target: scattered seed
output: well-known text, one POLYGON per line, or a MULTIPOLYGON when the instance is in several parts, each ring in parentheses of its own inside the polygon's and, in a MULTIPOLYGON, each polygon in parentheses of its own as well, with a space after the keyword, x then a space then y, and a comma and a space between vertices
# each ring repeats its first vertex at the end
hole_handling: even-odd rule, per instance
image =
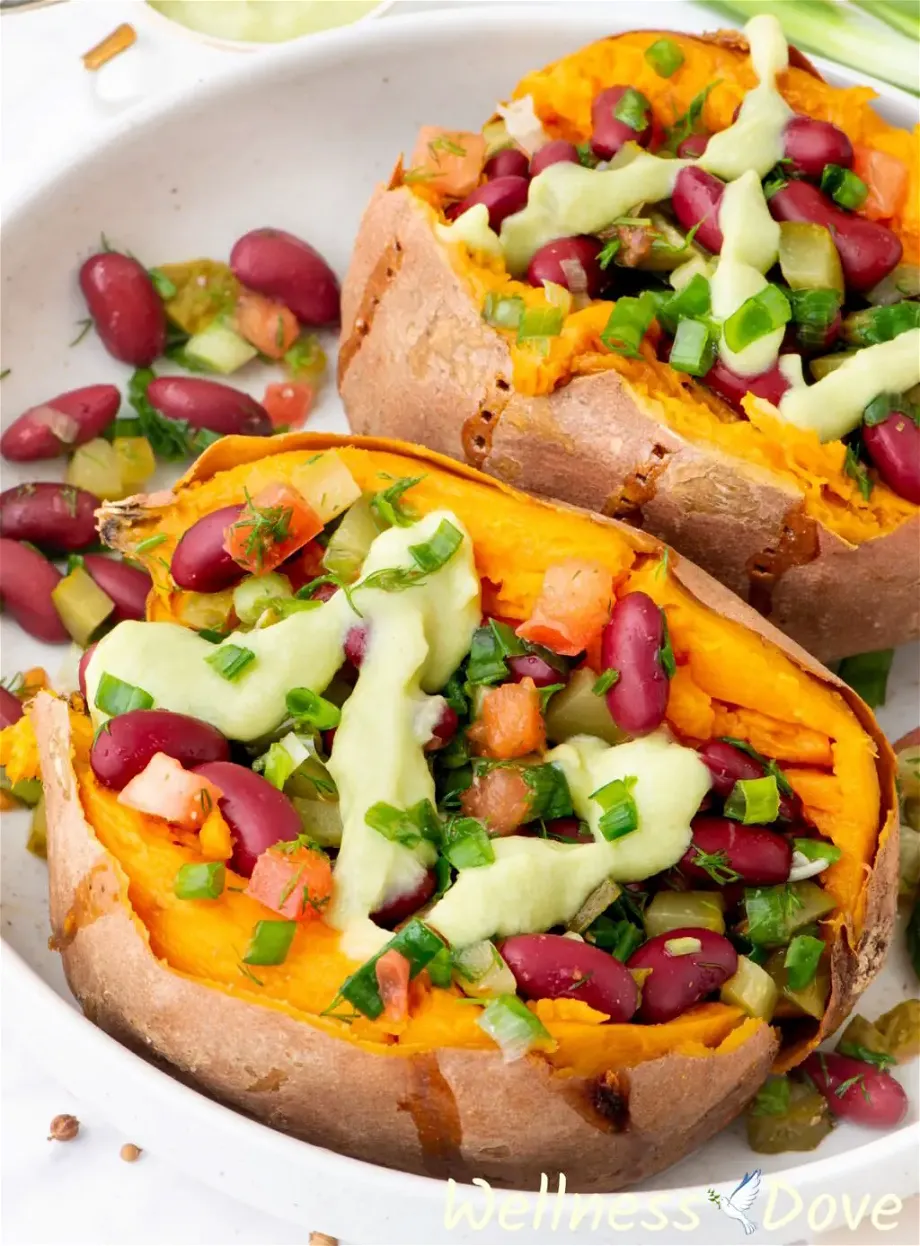
POLYGON ((323 1233, 314 1231, 310 1233, 309 1242, 309 1246, 339 1246, 339 1239, 323 1233))
POLYGON ((73 1140, 77 1137, 80 1127, 80 1122, 75 1116, 68 1114, 59 1114, 54 1117, 50 1125, 49 1141, 68 1142, 73 1140))
POLYGON ((132 1163, 136 1162, 142 1154, 142 1150, 133 1143, 125 1143, 120 1150, 120 1157, 124 1162, 132 1163))

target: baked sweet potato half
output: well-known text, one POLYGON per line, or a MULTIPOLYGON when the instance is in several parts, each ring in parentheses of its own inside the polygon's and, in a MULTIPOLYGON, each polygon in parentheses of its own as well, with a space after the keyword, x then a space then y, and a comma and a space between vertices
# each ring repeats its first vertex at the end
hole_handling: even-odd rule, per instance
POLYGON ((99 512, 105 541, 146 565, 154 581, 146 622, 121 622, 87 653, 82 694, 68 702, 44 691, 0 738, 0 758, 13 782, 41 771, 46 795, 52 926, 71 987, 90 1018, 124 1042, 170 1063, 199 1088, 278 1128, 349 1155, 415 1172, 525 1186, 564 1170, 570 1190, 618 1190, 674 1163, 738 1115, 772 1070, 792 1070, 844 1017, 884 959, 896 903, 898 842, 892 751, 859 697, 708 576, 649 536, 611 519, 530 497, 432 452, 386 440, 295 434, 271 441, 228 437, 211 447, 171 491, 111 504, 99 512))
POLYGON ((366 211, 344 287, 339 386, 353 431, 414 439, 520 487, 624 519, 672 543, 823 661, 898 645, 920 632, 917 563, 920 443, 916 406, 920 376, 920 168, 917 135, 888 124, 874 111, 872 90, 829 86, 784 40, 774 18, 758 17, 746 32, 699 36, 645 30, 607 38, 526 77, 479 135, 426 127, 411 156, 376 193, 366 211))

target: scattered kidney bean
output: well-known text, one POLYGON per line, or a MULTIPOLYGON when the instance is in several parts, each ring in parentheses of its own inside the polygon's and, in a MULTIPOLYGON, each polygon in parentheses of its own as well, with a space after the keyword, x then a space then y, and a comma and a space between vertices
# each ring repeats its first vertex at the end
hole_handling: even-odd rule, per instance
POLYGON ((361 626, 353 626, 347 633, 344 644, 344 651, 346 659, 356 668, 360 668, 364 660, 369 633, 367 627, 361 626))
POLYGON ((0 597, 6 610, 27 633, 39 640, 49 643, 64 643, 70 639, 51 598, 51 593, 61 579, 61 573, 36 550, 29 546, 7 538, 0 538, 0 597))
POLYGON ((49 553, 68 553, 77 551, 96 542, 95 510, 101 503, 93 494, 69 485, 47 482, 36 482, 16 486, 0 494, 0 535, 13 539, 31 542, 49 553))
POLYGON ((719 222, 719 209, 725 185, 719 178, 695 166, 680 169, 675 182, 672 197, 673 210, 681 226, 688 231, 699 225, 694 239, 714 254, 720 254, 723 243, 722 231, 719 222))
POLYGON ((245 573, 224 548, 225 530, 238 520, 243 508, 241 504, 221 508, 201 518, 184 533, 177 545, 172 557, 170 569, 173 581, 182 590, 208 593, 221 591, 238 583, 245 573))
MULTIPOLYGON (((727 799, 738 780, 761 778, 767 773, 763 765, 745 752, 722 740, 715 739, 709 741, 698 750, 700 756, 710 771, 716 794, 723 799, 727 799)), ((801 816, 801 802, 795 794, 790 795, 779 792, 779 817, 785 821, 794 821, 801 816)))
POLYGON ((920 504, 920 429, 910 417, 900 412, 894 412, 880 423, 872 426, 864 425, 862 431, 863 444, 882 480, 899 496, 915 504, 920 504))
POLYGON ((682 140, 677 149, 677 157, 684 159, 697 159, 704 154, 708 146, 709 135, 701 133, 695 133, 682 140))
POLYGON ((0 686, 0 729, 6 728, 19 720, 22 716, 24 711, 22 702, 5 687, 0 686))
POLYGON ((839 127, 830 122, 805 116, 795 116, 788 123, 783 134, 784 158, 791 161, 791 170, 805 177, 819 179, 826 164, 830 163, 849 168, 853 160, 853 148, 850 139, 839 127))
POLYGON ((80 659, 78 667, 78 682, 79 690, 85 699, 88 697, 86 681, 86 674, 89 663, 96 648, 98 642, 93 642, 83 653, 80 659))
POLYGON ((529 171, 531 179, 537 176, 552 164, 561 163, 567 163, 580 164, 578 151, 575 145, 565 140, 551 140, 536 151, 531 158, 529 171))
POLYGON ((168 419, 187 421, 192 427, 208 429, 217 433, 259 436, 268 436, 274 431, 270 418, 265 409, 251 396, 228 385, 210 380, 196 377, 160 376, 148 385, 147 396, 152 406, 168 419))
POLYGON ((161 709, 140 709, 129 711, 110 719, 96 736, 90 754, 90 763, 96 778, 106 787, 119 790, 144 769, 155 753, 164 753, 190 768, 209 762, 230 760, 230 745, 220 731, 200 719, 161 709))
POLYGON ((73 448, 99 436, 117 414, 121 400, 119 391, 113 384, 87 386, 63 393, 43 404, 31 408, 18 417, 0 437, 0 453, 10 461, 27 462, 54 458, 67 453, 73 448))
POLYGON ((456 218, 478 204, 484 203, 489 213, 489 226, 498 233, 505 218, 520 211, 526 206, 529 186, 529 182, 524 176, 502 176, 480 185, 458 204, 451 215, 456 218))
POLYGON ((597 239, 586 236, 576 236, 552 241, 539 248, 532 257, 527 270, 527 280, 531 285, 539 287, 548 281, 562 286, 574 293, 587 293, 592 299, 599 295, 604 283, 604 273, 597 260, 602 246, 597 239))
POLYGON ((815 186, 803 180, 792 180, 769 198, 769 207, 774 218, 780 221, 805 221, 825 226, 833 237, 839 253, 847 286, 859 292, 869 290, 891 272, 900 261, 903 249, 900 238, 884 225, 847 212, 837 207, 832 200, 815 186))
POLYGON ((562 817, 539 823, 531 823, 521 827, 517 833, 529 837, 549 838, 574 843, 595 843, 594 837, 587 825, 574 816, 562 817))
POLYGON ((85 570, 95 582, 115 603, 115 609, 110 618, 111 623, 126 620, 141 620, 145 619, 146 601, 152 587, 152 580, 146 571, 103 555, 89 554, 83 556, 85 570))
POLYGON ((527 934, 507 938, 498 947, 513 974, 520 992, 528 999, 578 999, 608 1016, 611 1022, 624 1023, 631 1019, 637 1008, 638 991, 635 981, 625 965, 600 948, 555 934, 527 934))
POLYGON ((866 1062, 834 1053, 812 1052, 800 1066, 826 1100, 831 1113, 838 1118, 850 1120, 857 1124, 879 1129, 892 1129, 902 1122, 907 1113, 909 1104, 905 1091, 891 1075, 866 1062))
POLYGON ((537 654, 527 654, 508 658, 507 663, 514 682, 519 683, 526 678, 530 678, 536 687, 543 688, 553 685, 567 682, 567 675, 559 671, 537 654))
POLYGON ((486 180, 492 180, 498 177, 509 176, 518 176, 528 178, 530 174, 530 163, 525 153, 518 148, 506 148, 497 152, 486 162, 483 172, 486 180))
POLYGON ((642 1021, 653 1024, 665 1023, 680 1015, 707 995, 718 989, 736 972, 738 956, 730 941, 724 936, 703 928, 686 927, 674 930, 654 937, 641 946, 628 960, 628 969, 651 969, 651 973, 643 982, 638 1016, 642 1021), (676 955, 669 953, 667 946, 671 941, 683 938, 693 938, 700 942, 700 951, 676 955))
POLYGON ((742 376, 729 369, 718 357, 702 381, 738 412, 743 412, 742 401, 745 395, 749 392, 774 405, 778 405, 783 395, 790 387, 789 382, 780 369, 778 363, 763 373, 752 376, 742 376))
POLYGON ((318 326, 335 323, 340 319, 340 292, 338 280, 326 260, 308 243, 285 231, 272 228, 261 228, 248 232, 235 243, 230 256, 230 266, 242 284, 252 290, 281 302, 305 325, 318 326))
POLYGON ((790 840, 780 834, 759 826, 745 826, 725 818, 711 817, 697 817, 692 822, 693 836, 692 843, 679 864, 680 871, 695 884, 710 887, 723 885, 699 864, 700 854, 719 855, 722 870, 730 876, 725 881, 739 881, 749 885, 770 885, 784 883, 788 880, 792 858, 792 846, 790 840), (730 877, 731 872, 737 875, 736 880, 730 877))
POLYGON ((80 268, 79 282, 97 332, 108 352, 121 361, 139 368, 148 366, 164 352, 166 341, 166 318, 163 304, 148 273, 136 259, 116 252, 106 252, 91 256, 80 268))
POLYGON ((669 681, 661 662, 660 652, 664 639, 664 618, 657 604, 645 593, 635 591, 617 601, 602 634, 602 661, 604 670, 615 669, 620 676, 606 694, 607 706, 615 723, 631 736, 644 736, 657 728, 664 719, 668 697, 669 681))
POLYGON ((232 868, 246 877, 250 877, 258 856, 275 843, 296 839, 302 829, 300 816, 289 799, 264 778, 245 767, 229 761, 217 760, 193 767, 194 772, 214 783, 223 794, 217 805, 231 830, 234 841, 232 868))
POLYGON ((449 744, 455 735, 459 724, 459 719, 455 710, 445 702, 442 708, 440 716, 434 726, 431 737, 424 747, 426 752, 431 752, 439 750, 449 744))
POLYGON ((646 107, 646 122, 643 129, 637 131, 626 122, 618 119, 614 114, 614 110, 624 94, 633 88, 623 85, 615 85, 601 91, 594 99, 591 112, 592 124, 591 146, 597 157, 606 160, 611 159, 626 142, 634 142, 644 147, 649 145, 652 133, 652 110, 648 100, 643 97, 646 107))
POLYGON ((371 920, 386 929, 392 929, 422 907, 433 895, 437 887, 437 876, 434 870, 428 870, 420 879, 417 885, 407 892, 385 901, 383 905, 371 914, 371 920))

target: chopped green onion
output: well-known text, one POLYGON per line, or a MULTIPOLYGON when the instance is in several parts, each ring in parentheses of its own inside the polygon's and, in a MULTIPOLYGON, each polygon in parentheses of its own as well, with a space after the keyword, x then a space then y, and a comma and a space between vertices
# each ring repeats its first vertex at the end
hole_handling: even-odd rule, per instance
POLYGON ((199 637, 212 644, 221 644, 226 638, 227 633, 218 631, 213 629, 201 629, 196 633, 199 637))
POLYGON ((621 245, 619 236, 616 235, 606 240, 601 250, 598 254, 597 259, 602 270, 606 270, 610 264, 614 260, 620 249, 621 245))
POLYGON ((746 825, 771 823, 777 819, 779 812, 779 791, 776 777, 772 774, 756 779, 743 779, 736 782, 724 806, 725 816, 746 825))
POLYGON ((787 974, 788 987, 794 990, 802 990, 813 981, 825 946, 822 940, 806 934, 794 936, 787 948, 784 963, 787 974))
POLYGON ((615 779, 591 793, 590 799, 594 800, 601 806, 603 813, 599 821, 599 829, 606 840, 613 841, 638 829, 638 809, 631 791, 637 781, 636 777, 628 776, 622 779, 615 779))
POLYGON ((864 424, 868 427, 872 427, 882 423, 894 413, 903 414, 917 423, 918 419, 918 414, 913 404, 906 400, 903 395, 892 393, 883 393, 872 400, 865 409, 863 419, 864 424))
POLYGON ((444 947, 428 962, 427 971, 433 986, 446 989, 452 985, 452 956, 449 947, 444 947))
POLYGON ((594 152, 590 142, 586 141, 576 146, 579 163, 582 167, 596 168, 600 160, 594 152))
POLYGON ((111 717, 137 709, 146 709, 153 706, 154 698, 144 690, 121 680, 107 672, 103 672, 96 690, 95 699, 95 707, 111 717))
POLYGON ((602 913, 585 932, 586 941, 608 951, 624 964, 645 940, 644 930, 627 919, 614 919, 602 913))
POLYGON ((669 332, 675 332, 679 322, 685 319, 694 320, 703 320, 709 315, 711 308, 711 293, 709 280, 700 273, 695 273, 682 289, 670 295, 660 292, 648 292, 656 294, 656 317, 669 332))
POLYGON ((849 169, 835 164, 826 164, 823 170, 820 185, 821 190, 830 196, 840 206, 849 210, 856 210, 864 203, 868 195, 868 188, 865 182, 849 169))
POLYGON ((485 298, 482 311, 482 318, 493 327, 511 330, 517 329, 525 312, 525 305, 523 299, 519 296, 504 296, 491 291, 485 298))
POLYGON ((769 284, 756 294, 747 300, 724 322, 723 331, 726 344, 732 352, 740 352, 757 340, 781 328, 791 319, 792 311, 788 298, 779 287, 773 284, 769 284))
POLYGON ((427 575, 435 572, 445 565, 459 548, 463 540, 462 532, 447 520, 442 520, 432 537, 426 542, 410 546, 409 551, 421 572, 427 575))
POLYGON ((246 667, 255 661, 255 653, 247 648, 231 644, 226 644, 204 659, 220 676, 229 681, 235 681, 246 667))
POLYGON ((298 925, 295 921, 275 920, 261 920, 256 923, 248 945, 242 958, 243 964, 265 966, 280 965, 285 961, 291 946, 298 925))
POLYGON ((708 324, 700 320, 683 319, 678 322, 677 329, 669 357, 670 366, 677 371, 697 377, 704 377, 713 365, 715 346, 708 324))
MULTIPOLYGON (((519 638, 510 626, 492 617, 487 625, 476 629, 472 638, 467 668, 467 680, 471 685, 492 684, 505 680, 509 674, 505 658, 526 655, 535 650, 519 638)), ((541 657, 546 655, 541 648, 541 657)))
POLYGON ((308 688, 293 688, 286 694, 286 707, 288 712, 298 725, 302 725, 318 731, 331 730, 339 725, 341 714, 340 708, 308 688))
POLYGON ((468 817, 452 818, 445 826, 443 834, 443 853, 452 866, 459 870, 484 866, 494 862, 494 850, 488 835, 482 823, 474 818, 468 817))
POLYGON ((562 770, 551 764, 541 764, 521 767, 521 774, 531 794, 529 820, 543 819, 547 821, 572 815, 574 811, 570 792, 566 778, 562 770))
POLYGON ((429 800, 423 799, 407 809, 403 810, 383 802, 376 802, 365 813, 365 823, 389 840, 403 844, 406 848, 413 848, 424 840, 436 843, 442 838, 440 824, 436 811, 429 800))
POLYGON ((599 696, 603 695, 616 684, 620 677, 620 672, 613 668, 608 668, 597 678, 592 686, 592 693, 599 696))
POLYGON ((679 46, 672 40, 668 38, 661 38, 653 43, 646 49, 645 58, 659 76, 665 78, 670 78, 683 65, 685 58, 679 46))
POLYGON ((862 498, 867 502, 871 497, 873 486, 873 481, 869 474, 866 466, 862 461, 855 445, 851 444, 846 446, 844 465, 846 474, 856 481, 862 498))
POLYGON ((562 309, 552 306, 544 308, 527 308, 519 321, 517 339, 518 344, 531 343, 548 345, 548 339, 559 335, 564 322, 564 314, 562 309))
POLYGON ((779 790, 783 795, 794 796, 794 791, 790 782, 776 761, 767 757, 756 750, 746 741, 732 737, 721 737, 722 741, 745 753, 761 764, 767 773, 773 775, 776 779, 779 790))
POLYGON ((790 1083, 785 1075, 771 1076, 759 1090, 752 1104, 751 1111, 754 1116, 784 1115, 788 1112, 790 1103, 790 1083))
POLYGON ((904 300, 893 304, 865 309, 846 316, 842 326, 844 339, 851 345, 859 347, 878 344, 892 340, 901 334, 920 327, 920 301, 904 300))
POLYGON ((253 761, 253 769, 263 774, 267 781, 279 790, 283 790, 287 781, 298 768, 315 755, 311 738, 303 738, 290 731, 284 738, 271 744, 267 752, 253 761))
POLYGON ((205 863, 191 863, 181 866, 176 876, 174 884, 174 893, 177 898, 185 900, 211 900, 219 898, 224 890, 226 879, 226 865, 222 862, 209 862, 205 863))
POLYGON ((366 962, 347 978, 340 989, 337 999, 349 1002, 357 1011, 371 1019, 375 1019, 380 1016, 384 1008, 376 976, 376 963, 385 952, 395 950, 408 960, 410 968, 410 978, 414 978, 448 947, 443 939, 415 917, 394 936, 381 951, 366 962))
POLYGON ((655 301, 644 293, 637 298, 621 297, 615 304, 605 327, 600 335, 602 343, 611 351, 631 357, 639 357, 639 348, 645 334, 655 317, 655 301))
POLYGON ((894 655, 892 648, 853 656, 843 659, 838 668, 838 675, 846 683, 873 709, 886 703, 887 683, 894 655))
POLYGON ((798 838, 793 840, 793 850, 811 861, 824 860, 829 866, 839 860, 842 854, 840 848, 826 840, 820 839, 798 838))
POLYGON ((411 525, 418 517, 413 510, 402 503, 402 495, 423 480, 423 476, 412 478, 401 478, 388 488, 373 495, 370 502, 371 509, 385 525, 403 527, 411 525))
POLYGON ((506 1064, 519 1059, 536 1046, 546 1046, 552 1043, 552 1036, 536 1015, 515 995, 504 995, 492 1000, 477 1019, 478 1024, 495 1042, 501 1050, 506 1064))
POLYGON ((796 932, 825 916, 835 908, 833 899, 816 884, 808 880, 774 886, 750 887, 745 889, 746 928, 742 931, 753 944, 769 948, 785 946, 796 932))
POLYGON ((703 111, 707 99, 710 93, 722 82, 719 78, 710 83, 691 100, 687 112, 678 117, 666 133, 665 150, 674 153, 682 141, 688 137, 700 131, 703 111))
POLYGON ((667 617, 662 608, 661 612, 663 631, 663 640, 658 655, 663 671, 669 680, 673 678, 676 672, 677 666, 670 638, 667 617))
POLYGON ((136 554, 146 553, 160 545, 168 539, 166 534, 155 534, 143 540, 135 547, 134 552, 136 554))
POLYGON ((632 87, 628 87, 624 92, 613 108, 613 116, 638 134, 647 127, 650 104, 646 97, 632 87))
POLYGON ((798 339, 803 346, 813 348, 825 347, 827 334, 838 314, 842 300, 840 293, 836 289, 824 288, 811 288, 791 291, 789 296, 798 339))

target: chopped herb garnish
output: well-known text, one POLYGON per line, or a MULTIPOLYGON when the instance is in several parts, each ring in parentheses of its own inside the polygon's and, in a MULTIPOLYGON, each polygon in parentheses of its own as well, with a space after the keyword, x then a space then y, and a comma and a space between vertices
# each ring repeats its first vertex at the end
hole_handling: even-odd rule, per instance
POLYGON ((320 731, 330 730, 338 726, 341 718, 340 708, 308 688, 302 687, 289 690, 286 696, 286 709, 297 725, 320 731))
POLYGON ((77 336, 69 343, 69 347, 74 347, 82 342, 89 332, 93 324, 92 318, 88 317, 77 321, 76 324, 80 326, 77 336))
POLYGON ((645 96, 633 88, 629 86, 623 93, 613 108, 613 116, 621 122, 637 133, 641 133, 647 126, 650 106, 645 96))
POLYGON ((621 245, 620 238, 616 235, 606 240, 597 257, 600 266, 604 271, 613 262, 620 249, 621 245))
POLYGON ((427 143, 428 150, 436 164, 440 163, 438 153, 443 151, 455 156, 464 157, 468 154, 466 148, 450 139, 445 134, 427 143))
POLYGON ((584 167, 595 169, 600 161, 594 152, 590 142, 584 142, 575 146, 578 157, 579 164, 584 167))
POLYGON ((718 886, 725 886, 740 881, 741 875, 729 866, 727 854, 723 849, 713 853, 707 853, 694 844, 692 848, 694 854, 692 863, 707 874, 718 886))
POLYGON ((428 541, 409 547, 409 552, 416 564, 415 568, 396 567, 382 569, 367 576, 358 585, 363 588, 376 588, 386 592, 402 591, 415 586, 445 565, 462 544, 463 534, 448 520, 444 519, 440 523, 437 530, 428 541))
POLYGON ((669 680, 673 678, 676 672, 677 666, 670 638, 666 613, 662 608, 661 613, 663 632, 662 644, 658 652, 658 657, 665 675, 669 680))
POLYGON ((436 811, 429 800, 424 799, 404 810, 383 802, 377 802, 368 809, 365 815, 366 824, 391 841, 400 843, 411 849, 424 841, 439 843, 441 836, 441 825, 436 811))
POLYGON ((193 428, 187 421, 168 419, 155 409, 147 397, 148 386, 156 377, 152 369, 137 369, 128 381, 127 400, 137 413, 135 434, 147 438, 156 457, 168 462, 181 461, 198 454, 219 438, 220 434, 215 433, 210 430, 193 428))
POLYGON ((401 478, 388 488, 373 495, 370 505, 377 518, 387 526, 396 526, 403 527, 411 525, 418 517, 412 508, 402 502, 403 494, 423 480, 424 476, 412 477, 401 478))
POLYGON ((834 1091, 835 1096, 839 1098, 843 1097, 851 1087, 862 1084, 864 1080, 865 1074, 859 1073, 847 1079, 839 1084, 834 1091))
POLYGON ((616 684, 620 677, 620 672, 613 668, 608 668, 597 678, 592 686, 592 691, 594 695, 601 696, 616 684))
POLYGON ((865 501, 870 501, 873 489, 873 481, 853 445, 847 445, 844 464, 846 474, 856 481, 860 494, 865 501))
POLYGON ((675 152, 682 141, 694 134, 702 131, 701 123, 704 106, 709 95, 722 81, 717 79, 710 83, 692 99, 686 113, 679 116, 667 131, 664 147, 667 151, 675 152))
POLYGON ((226 879, 226 865, 222 862, 207 862, 205 863, 188 863, 180 867, 174 883, 174 893, 178 899, 193 900, 211 900, 219 898, 224 891, 226 879))
POLYGON ((285 961, 296 933, 297 923, 293 921, 279 920, 261 920, 256 923, 250 941, 242 958, 243 964, 265 966, 280 965, 285 961))
POLYGON ((790 1084, 786 1075, 770 1077, 757 1093, 751 1109, 753 1116, 785 1115, 789 1109, 790 1101, 790 1084))
POLYGON ((794 937, 787 948, 784 962, 789 987, 793 990, 802 990, 813 981, 825 946, 821 939, 805 934, 801 934, 794 937))
POLYGON ((248 492, 244 490, 246 503, 239 517, 230 528, 249 531, 244 543, 244 555, 249 565, 261 571, 266 553, 271 547, 282 543, 289 535, 293 511, 292 507, 278 506, 258 507, 252 500, 248 492))
POLYGON ((153 706, 154 698, 143 689, 123 681, 107 672, 103 672, 95 693, 95 706, 104 713, 112 717, 137 709, 146 709, 153 706))
POLYGON ((481 867, 495 861, 494 851, 485 827, 478 819, 470 817, 458 817, 449 819, 443 830, 443 854, 452 866, 458 870, 481 867))
POLYGON ((776 780, 779 791, 783 794, 790 797, 794 795, 794 791, 787 777, 776 761, 761 754, 746 741, 732 737, 721 737, 722 741, 743 752, 750 756, 764 767, 766 773, 772 775, 776 780))
POLYGON ((882 1071, 886 1071, 896 1065, 897 1061, 890 1053, 871 1050, 863 1045, 855 1042, 841 1041, 837 1046, 836 1051, 840 1054, 859 1060, 872 1065, 882 1071))
POLYGON ((140 554, 148 552, 157 547, 168 539, 166 534, 155 534, 145 539, 138 543, 134 550, 134 554, 140 554))
POLYGON ((220 676, 229 681, 235 681, 245 669, 254 661, 256 656, 254 652, 247 648, 231 644, 226 644, 205 658, 206 662, 213 667, 220 676))
POLYGON ((447 946, 442 938, 416 918, 408 922, 380 951, 346 979, 326 1015, 342 1001, 347 1001, 361 1014, 372 1019, 379 1017, 384 1008, 376 976, 376 963, 385 952, 395 949, 409 961, 410 979, 415 977, 447 946))
POLYGON ((148 274, 158 294, 163 301, 167 301, 175 297, 178 292, 178 288, 175 284, 160 268, 155 267, 148 270, 148 274))
POLYGON ((662 38, 657 40, 646 49, 645 58, 659 76, 663 78, 670 78, 683 65, 685 58, 679 46, 671 38, 662 38))
POLYGON ((615 779, 591 793, 590 799, 595 800, 601 807, 603 812, 598 825, 603 837, 609 841, 613 841, 635 831, 639 827, 638 810, 632 791, 638 780, 634 775, 619 779, 615 779))

